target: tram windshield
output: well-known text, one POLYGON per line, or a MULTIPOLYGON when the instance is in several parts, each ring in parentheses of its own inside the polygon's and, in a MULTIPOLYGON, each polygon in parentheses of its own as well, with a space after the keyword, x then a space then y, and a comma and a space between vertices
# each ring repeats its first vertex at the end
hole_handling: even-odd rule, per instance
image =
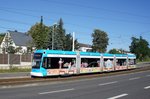
POLYGON ((42 57, 42 53, 35 53, 33 57, 32 68, 40 68, 41 59, 42 57))

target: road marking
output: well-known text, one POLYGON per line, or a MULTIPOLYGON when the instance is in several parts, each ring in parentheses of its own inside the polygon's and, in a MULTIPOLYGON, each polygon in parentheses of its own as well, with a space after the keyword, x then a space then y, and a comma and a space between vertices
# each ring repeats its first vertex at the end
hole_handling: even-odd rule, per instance
POLYGON ((54 91, 44 92, 38 93, 41 94, 47 94, 56 93, 69 91, 76 90, 73 88, 69 89, 59 90, 54 91))
POLYGON ((36 83, 32 83, 34 84, 26 84, 22 86, 24 87, 35 86, 39 85, 36 83))
POLYGON ((133 80, 140 79, 140 77, 133 77, 135 78, 131 78, 128 80, 133 80))
POLYGON ((107 85, 117 83, 119 81, 114 81, 112 82, 111 82, 99 84, 99 86, 107 85))
POLYGON ((150 86, 146 86, 148 87, 144 87, 144 89, 149 89, 150 87, 150 86))
POLYGON ((129 95, 125 93, 123 94, 112 97, 106 99, 116 99, 122 97, 129 95))

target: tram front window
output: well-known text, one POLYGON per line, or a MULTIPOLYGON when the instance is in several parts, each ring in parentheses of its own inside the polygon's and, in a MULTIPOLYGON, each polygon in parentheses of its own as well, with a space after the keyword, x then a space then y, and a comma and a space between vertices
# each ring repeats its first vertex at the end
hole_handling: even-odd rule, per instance
POLYGON ((32 68, 40 68, 41 59, 42 57, 42 53, 35 53, 33 57, 32 68))
POLYGON ((32 67, 33 68, 40 68, 40 62, 42 61, 38 60, 33 60, 32 67))

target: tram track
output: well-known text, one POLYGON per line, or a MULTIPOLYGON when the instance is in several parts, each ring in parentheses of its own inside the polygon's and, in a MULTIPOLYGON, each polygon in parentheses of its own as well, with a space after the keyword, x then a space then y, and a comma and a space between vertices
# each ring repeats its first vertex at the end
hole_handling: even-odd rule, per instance
POLYGON ((22 78, 14 78, 4 79, 0 79, 0 86, 8 86, 28 84, 38 83, 45 82, 43 83, 53 82, 68 81, 76 80, 81 79, 87 79, 97 77, 102 77, 109 76, 118 75, 132 73, 144 71, 146 71, 150 70, 150 66, 146 66, 148 67, 142 67, 134 69, 129 70, 117 71, 105 72, 101 73, 89 74, 80 75, 70 76, 69 77, 65 76, 59 77, 61 76, 54 77, 38 78, 32 78, 28 77, 22 78))

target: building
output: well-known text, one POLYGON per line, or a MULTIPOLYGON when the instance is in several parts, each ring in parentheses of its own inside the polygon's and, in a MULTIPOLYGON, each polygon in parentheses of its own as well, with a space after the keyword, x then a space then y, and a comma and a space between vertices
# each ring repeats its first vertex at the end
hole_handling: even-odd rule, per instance
POLYGON ((7 54, 7 51, 6 51, 10 46, 14 48, 14 49, 18 49, 17 53, 19 54, 26 53, 27 52, 29 47, 31 47, 32 43, 31 45, 32 41, 32 37, 30 36, 26 33, 24 33, 16 31, 8 31, 5 35, 0 45, 1 50, 0 51, 2 53, 6 52, 7 54))
MULTIPOLYGON (((32 48, 32 51, 36 48, 34 47, 31 48, 32 44, 32 37, 26 33, 24 33, 16 31, 11 31, 9 30, 5 35, 0 45, 0 53, 5 53, 9 52, 7 51, 9 47, 13 47, 16 51, 17 49, 17 53, 15 54, 20 54, 27 53, 28 51, 29 46, 31 50, 32 48)), ((90 51, 92 50, 91 45, 87 44, 79 43, 79 49, 77 50, 85 52, 90 51)))
POLYGON ((92 50, 92 46, 88 44, 79 43, 79 51, 87 52, 91 50, 92 50))

